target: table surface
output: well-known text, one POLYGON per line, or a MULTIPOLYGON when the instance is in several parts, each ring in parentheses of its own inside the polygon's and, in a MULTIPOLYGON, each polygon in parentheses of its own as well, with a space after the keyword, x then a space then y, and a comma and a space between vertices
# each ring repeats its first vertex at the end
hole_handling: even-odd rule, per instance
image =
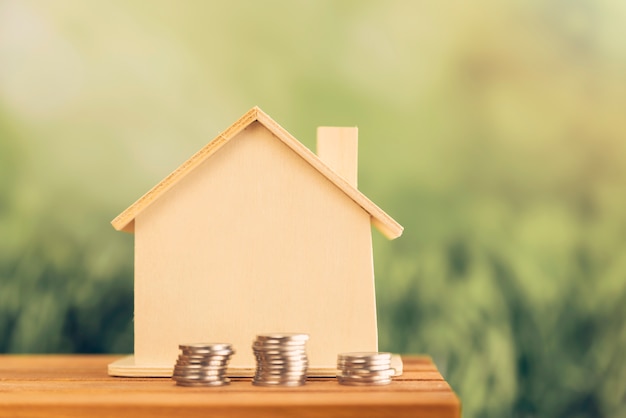
POLYGON ((404 375, 395 378, 389 386, 342 386, 333 378, 311 378, 304 386, 292 388, 270 388, 253 386, 249 378, 234 378, 230 385, 222 387, 198 388, 178 387, 168 378, 129 378, 111 377, 107 375, 107 365, 120 356, 98 355, 0 355, 0 417, 73 417, 77 416, 102 417, 163 417, 167 416, 190 417, 224 416, 235 417, 278 417, 283 416, 306 417, 350 416, 369 417, 403 417, 407 416, 454 418, 460 417, 460 402, 429 357, 404 357, 404 375))

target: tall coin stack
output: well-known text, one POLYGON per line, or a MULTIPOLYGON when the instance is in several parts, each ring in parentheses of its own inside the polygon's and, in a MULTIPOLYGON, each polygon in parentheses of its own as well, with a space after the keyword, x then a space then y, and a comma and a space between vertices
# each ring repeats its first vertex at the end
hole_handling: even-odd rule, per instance
POLYGON ((308 367, 308 360, 306 352, 306 342, 309 338, 308 334, 288 333, 258 334, 252 346, 257 363, 256 372, 252 384, 259 386, 299 386, 306 384, 306 375, 308 367))
POLYGON ((355 352, 353 353, 343 353, 338 355, 338 370, 337 379, 340 384, 356 386, 365 385, 385 385, 391 383, 391 377, 396 372, 391 366, 391 354, 383 352, 355 352))
POLYGON ((221 386, 229 384, 230 380, 226 376, 226 370, 231 356, 235 353, 231 344, 225 343, 200 343, 196 344, 183 344, 178 346, 181 352, 175 365, 173 374, 173 378, 178 386, 221 386))

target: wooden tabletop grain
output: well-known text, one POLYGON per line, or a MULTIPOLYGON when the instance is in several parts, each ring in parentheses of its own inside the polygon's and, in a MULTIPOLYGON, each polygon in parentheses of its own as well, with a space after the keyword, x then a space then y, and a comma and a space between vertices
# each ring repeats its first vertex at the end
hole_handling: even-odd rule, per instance
POLYGON ((248 378, 233 379, 229 386, 209 388, 191 388, 175 386, 169 378, 121 378, 107 376, 107 365, 117 357, 107 355, 0 355, 0 417, 161 417, 211 417, 216 416, 239 417, 389 417, 460 418, 460 401, 428 357, 404 357, 404 373, 387 386, 358 387, 342 386, 333 378, 310 378, 305 386, 293 388, 270 388, 253 386, 248 378))

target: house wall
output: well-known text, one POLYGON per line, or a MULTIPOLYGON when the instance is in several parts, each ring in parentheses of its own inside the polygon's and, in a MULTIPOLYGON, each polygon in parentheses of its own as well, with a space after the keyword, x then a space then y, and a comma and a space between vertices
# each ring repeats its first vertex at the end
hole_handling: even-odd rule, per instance
POLYGON ((178 344, 192 342, 232 342, 237 352, 230 364, 235 367, 254 367, 251 344, 256 334, 264 332, 305 332, 311 335, 308 347, 311 367, 334 367, 337 353, 347 351, 371 351, 377 349, 377 338, 370 217, 366 212, 256 121, 239 134, 135 218, 135 362, 147 365, 174 364, 178 351, 178 344))

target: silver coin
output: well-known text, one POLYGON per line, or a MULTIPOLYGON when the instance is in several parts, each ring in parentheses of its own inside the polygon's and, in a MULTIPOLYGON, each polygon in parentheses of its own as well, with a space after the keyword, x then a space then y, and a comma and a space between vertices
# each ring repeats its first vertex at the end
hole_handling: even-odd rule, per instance
POLYGON ((285 357, 289 357, 306 356, 306 350, 255 350, 257 349, 251 351, 255 354, 257 354, 260 356, 268 356, 285 357))
POLYGON ((350 362, 340 361, 336 364, 338 368, 363 369, 376 368, 380 369, 385 368, 391 368, 391 362, 387 361, 382 361, 360 362, 350 362))
POLYGON ((218 365, 209 363, 189 362, 177 362, 174 367, 185 368, 190 368, 188 369, 196 368, 219 369, 226 369, 228 365, 228 363, 218 365))
POLYGON ((352 363, 354 364, 348 363, 337 363, 337 367, 339 368, 354 369, 362 369, 379 368, 377 369, 391 368, 391 364, 388 362, 384 363, 352 363))
POLYGON ((308 360, 308 356, 304 353, 287 353, 281 354, 270 352, 260 352, 256 351, 258 352, 254 352, 255 357, 267 360, 282 360, 291 361, 304 360, 308 360))
POLYGON ((295 349, 302 348, 306 346, 306 341, 286 342, 282 342, 254 341, 252 345, 253 348, 265 348, 288 349, 295 349))
POLYGON ((182 350, 193 351, 211 351, 228 350, 232 350, 232 344, 228 343, 193 343, 189 344, 180 344, 178 348, 182 350))
POLYGON ((337 369, 342 370, 353 370, 358 372, 363 371, 381 371, 393 369, 390 365, 383 365, 363 366, 349 367, 338 365, 337 369))
POLYGON ((224 376, 215 376, 211 375, 207 376, 198 374, 199 375, 194 375, 176 376, 172 378, 177 381, 218 381, 226 379, 226 377, 224 376))
POLYGON ((263 386, 301 386, 307 383, 303 380, 289 380, 275 381, 265 380, 253 379, 252 382, 254 385, 263 386))
POLYGON ((308 354, 304 351, 300 351, 294 352, 286 351, 282 352, 271 350, 264 351, 254 350, 253 353, 256 357, 279 360, 279 359, 283 359, 288 360, 300 358, 308 358, 308 354))
POLYGON ((306 378, 298 377, 294 377, 288 378, 284 377, 280 378, 276 377, 268 377, 260 376, 254 378, 253 381, 259 382, 272 383, 276 384, 285 383, 295 382, 302 383, 306 382, 306 378))
POLYGON ((278 365, 276 366, 285 365, 308 365, 308 358, 295 357, 288 359, 277 357, 273 357, 255 356, 257 363, 269 364, 278 365))
POLYGON ((178 360, 174 366, 174 367, 178 366, 185 367, 205 367, 220 368, 224 368, 228 366, 228 362, 220 363, 216 363, 205 361, 206 362, 196 361, 192 361, 178 360))
POLYGON ((285 377, 289 377, 300 376, 298 377, 306 376, 308 371, 272 371, 265 370, 261 371, 257 371, 255 372, 255 376, 263 376, 270 377, 274 376, 277 377, 281 376, 285 377))
POLYGON ((186 369, 204 369, 202 368, 211 369, 216 369, 225 368, 222 366, 215 366, 198 363, 184 364, 178 364, 178 363, 173 367, 177 368, 186 369))
POLYGON ((174 375, 173 380, 178 381, 187 381, 185 382, 194 381, 220 381, 227 378, 226 376, 214 376, 192 375, 185 375, 183 376, 175 376, 174 375))
POLYGON ((176 367, 193 368, 199 368, 206 367, 201 364, 197 363, 191 364, 178 364, 178 363, 174 366, 176 367))
POLYGON ((174 376, 211 376, 209 375, 218 376, 224 376, 227 370, 174 370, 172 374, 174 376))
POLYGON ((275 387, 281 386, 284 387, 291 387, 302 386, 306 384, 306 381, 299 380, 297 381, 268 381, 252 379, 252 384, 256 386, 275 387))
POLYGON ((310 367, 306 364, 296 365, 272 365, 261 363, 263 364, 258 364, 256 368, 258 370, 271 370, 278 371, 282 370, 289 371, 297 371, 301 370, 306 371, 310 367))
POLYGON ((225 376, 227 372, 223 371, 204 371, 206 370, 198 371, 185 371, 175 370, 172 374, 173 377, 188 376, 225 376))
POLYGON ((338 358, 351 359, 391 359, 391 352, 345 352, 338 354, 338 358))
POLYGON ((263 372, 276 374, 285 373, 300 373, 304 374, 308 371, 308 367, 287 368, 283 368, 277 369, 279 368, 261 367, 257 367, 256 371, 260 373, 263 372))
POLYGON ((176 362, 175 366, 187 367, 194 368, 203 367, 222 368, 228 366, 228 361, 205 361, 191 360, 191 361, 180 359, 176 362))
POLYGON ((256 370, 255 374, 257 375, 278 376, 302 376, 307 374, 307 370, 256 370))
POLYGON ((279 370, 276 371, 272 370, 257 370, 255 374, 257 376, 301 376, 306 375, 306 370, 302 371, 301 370, 297 371, 293 371, 279 370))
POLYGON ((367 363, 359 362, 355 363, 343 362, 338 362, 337 365, 338 368, 351 368, 355 369, 360 368, 379 368, 377 369, 386 368, 391 368, 391 362, 386 362, 381 361, 379 362, 373 362, 367 363))
POLYGON ((263 358, 265 364, 274 364, 278 365, 289 364, 308 364, 308 356, 307 358, 303 358, 299 360, 294 360, 289 358, 281 357, 280 356, 276 358, 266 358, 262 356, 259 357, 263 358))
POLYGON ((390 367, 387 367, 378 369, 360 368, 338 368, 337 370, 342 373, 360 374, 381 373, 395 373, 395 369, 394 369, 390 367))
POLYGON ((338 378, 338 380, 339 384, 343 385, 354 386, 370 386, 387 385, 391 383, 393 381, 390 379, 382 380, 369 382, 357 381, 355 381, 347 379, 342 379, 338 378))
POLYGON ((305 354, 288 354, 284 355, 273 353, 266 353, 256 352, 252 354, 257 358, 262 359, 268 361, 308 361, 308 356, 305 354))
POLYGON ((174 368, 190 370, 200 370, 204 369, 209 370, 223 370, 227 368, 226 365, 219 365, 219 366, 207 364, 194 363, 188 364, 179 364, 177 363, 174 367, 174 368))
POLYGON ((310 364, 308 358, 294 358, 293 360, 283 361, 283 359, 276 358, 256 357, 258 363, 268 364, 272 364, 276 366, 288 365, 301 366, 310 364))
POLYGON ((174 372, 178 374, 183 373, 215 373, 213 374, 222 373, 226 373, 227 369, 225 368, 204 368, 198 369, 180 368, 176 368, 175 367, 174 372))
POLYGON ((303 350, 307 347, 305 343, 299 344, 263 344, 255 341, 252 345, 252 349, 266 349, 285 350, 283 351, 292 350, 296 350, 300 349, 303 350))
POLYGON ((272 373, 262 372, 264 373, 259 372, 254 374, 255 378, 274 379, 302 379, 307 377, 305 373, 272 373))
POLYGON ((261 376, 306 376, 308 372, 309 371, 303 370, 305 371, 281 371, 261 370, 257 370, 254 375, 261 376))
POLYGON ((277 335, 273 337, 268 335, 269 336, 256 336, 258 337, 252 341, 259 344, 282 345, 300 345, 304 344, 309 340, 309 336, 305 334, 294 334, 293 338, 286 335, 281 336, 283 337, 277 335))
POLYGON ((225 376, 226 372, 225 370, 218 370, 220 371, 212 370, 207 370, 187 371, 176 370, 173 372, 173 376, 225 376))
POLYGON ((349 358, 343 357, 338 357, 337 362, 353 363, 357 364, 358 363, 372 363, 387 362, 391 362, 391 358, 377 357, 370 358, 360 357, 349 358))
POLYGON ((281 364, 283 365, 269 364, 261 362, 257 364, 256 368, 262 370, 304 370, 308 369, 309 365, 305 363, 303 364, 281 364))
POLYGON ((229 352, 227 353, 223 353, 201 354, 191 354, 187 353, 187 354, 183 353, 179 354, 179 358, 195 359, 214 360, 220 360, 229 359, 235 352, 229 352))
POLYGON ((225 368, 205 368, 193 369, 187 368, 175 367, 173 371, 178 374, 183 373, 197 373, 201 372, 212 373, 226 373, 227 369, 225 368))
POLYGON ((395 374, 395 370, 391 369, 389 370, 381 370, 370 372, 360 371, 356 372, 352 370, 344 370, 340 372, 337 376, 346 377, 350 377, 354 376, 367 378, 368 377, 390 377, 395 374))
POLYGON ((289 364, 281 365, 273 365, 262 363, 257 365, 257 370, 273 370, 278 371, 283 370, 296 371, 301 370, 305 370, 309 369, 307 364, 293 365, 289 364))
POLYGON ((291 362, 283 363, 274 363, 262 361, 257 361, 257 367, 270 368, 275 369, 298 368, 307 368, 310 364, 306 361, 291 362))
POLYGON ((273 378, 260 377, 254 378, 252 380, 253 383, 263 383, 269 385, 282 385, 289 386, 290 384, 297 385, 302 385, 306 383, 306 378, 273 378))
POLYGON ((178 359, 175 365, 188 366, 201 366, 222 367, 226 367, 230 361, 227 360, 221 360, 217 361, 213 360, 192 360, 178 359))
POLYGON ((297 361, 280 363, 260 360, 262 361, 257 361, 257 366, 264 366, 276 368, 291 367, 308 367, 309 364, 307 360, 301 361, 297 361))
POLYGON ((296 382, 302 382, 306 381, 306 377, 297 376, 289 377, 275 377, 259 376, 255 376, 253 380, 271 383, 275 383, 296 382))
POLYGON ((298 347, 266 347, 256 346, 252 346, 253 351, 258 352, 266 352, 287 353, 306 353, 306 346, 298 347))
POLYGON ((337 363, 337 369, 361 369, 380 370, 391 369, 391 363, 387 362, 385 363, 375 364, 365 363, 357 363, 353 364, 347 363, 337 363))
POLYGON ((366 359, 362 358, 358 359, 352 359, 338 358, 337 362, 339 363, 354 364, 374 364, 387 363, 391 363, 391 359, 366 359))
POLYGON ((259 364, 266 365, 272 367, 281 367, 294 366, 296 367, 301 366, 308 366, 309 363, 308 360, 282 361, 273 359, 274 360, 271 360, 259 359, 262 360, 257 363, 259 364))
POLYGON ((231 381, 227 380, 223 380, 219 381, 215 381, 201 382, 195 381, 191 382, 183 381, 176 381, 176 385, 180 386, 189 387, 213 387, 229 385, 231 381))
POLYGON ((369 380, 367 379, 373 380, 391 377, 391 375, 388 371, 387 373, 377 374, 379 373, 363 374, 350 374, 342 373, 341 376, 342 377, 355 380, 369 380))
POLYGON ((183 350, 180 355, 185 357, 204 358, 210 358, 229 357, 236 353, 233 351, 222 350, 218 351, 213 351, 209 353, 205 353, 193 351, 185 351, 183 350))
POLYGON ((338 379, 347 380, 345 381, 366 382, 372 382, 391 379, 392 378, 388 375, 374 376, 366 376, 352 375, 348 376, 342 375, 337 377, 338 379))
POLYGON ((299 346, 304 345, 308 342, 308 337, 299 338, 289 339, 288 338, 278 339, 267 338, 263 339, 256 339, 252 341, 255 343, 261 345, 268 345, 291 346, 299 346))
POLYGON ((182 358, 215 359, 220 359, 232 357, 235 352, 225 352, 203 353, 198 353, 180 352, 178 357, 182 358))
POLYGON ((220 380, 226 378, 226 376, 222 374, 218 375, 207 374, 199 373, 192 373, 190 374, 186 374, 174 375, 171 377, 175 380, 208 380, 206 381, 213 380, 220 380))
POLYGON ((277 359, 282 358, 289 359, 297 357, 307 357, 307 353, 306 350, 258 350, 254 349, 252 353, 256 356, 265 357, 274 357, 277 359))
POLYGON ((255 337, 259 341, 264 341, 268 340, 271 341, 275 340, 278 341, 302 341, 302 340, 306 341, 309 339, 309 335, 304 333, 262 333, 264 334, 259 334, 255 337))
POLYGON ((180 354, 178 358, 179 360, 192 361, 229 361, 231 357, 231 355, 213 355, 209 356, 193 355, 184 355, 180 354))
POLYGON ((223 366, 201 365, 197 365, 194 364, 190 365, 176 365, 173 370, 213 370, 217 371, 222 370, 227 370, 227 366, 223 366), (194 367, 196 366, 201 366, 199 367, 194 367))
POLYGON ((302 377, 306 376, 306 371, 278 371, 258 370, 255 372, 255 376, 278 377, 292 377, 296 376, 298 377, 302 377))
POLYGON ((395 373, 395 369, 374 370, 362 369, 344 369, 339 372, 344 376, 349 376, 353 375, 362 376, 393 376, 395 373))
POLYGON ((288 346, 290 347, 282 346, 268 346, 254 345, 253 343, 252 348, 253 350, 262 352, 273 351, 281 353, 284 352, 305 352, 307 347, 303 345, 301 346, 288 346))
POLYGON ((186 373, 184 374, 173 374, 172 378, 176 380, 183 379, 183 380, 187 379, 200 380, 218 380, 227 377, 225 374, 215 374, 193 373, 186 373))
POLYGON ((185 366, 194 366, 215 367, 225 367, 228 365, 228 361, 194 361, 178 360, 176 364, 176 365, 185 366))
POLYGON ((198 355, 207 356, 216 355, 231 354, 235 352, 235 350, 229 349, 224 349, 216 350, 218 349, 202 350, 199 349, 195 350, 181 349, 180 352, 187 355, 198 355))
POLYGON ((183 381, 187 382, 196 381, 219 381, 223 380, 227 378, 226 376, 214 376, 192 375, 185 375, 183 376, 173 376, 173 380, 178 381, 183 381))
POLYGON ((391 360, 391 353, 387 352, 350 352, 346 353, 340 353, 338 356, 338 360, 353 361, 368 361, 387 360, 391 360))

